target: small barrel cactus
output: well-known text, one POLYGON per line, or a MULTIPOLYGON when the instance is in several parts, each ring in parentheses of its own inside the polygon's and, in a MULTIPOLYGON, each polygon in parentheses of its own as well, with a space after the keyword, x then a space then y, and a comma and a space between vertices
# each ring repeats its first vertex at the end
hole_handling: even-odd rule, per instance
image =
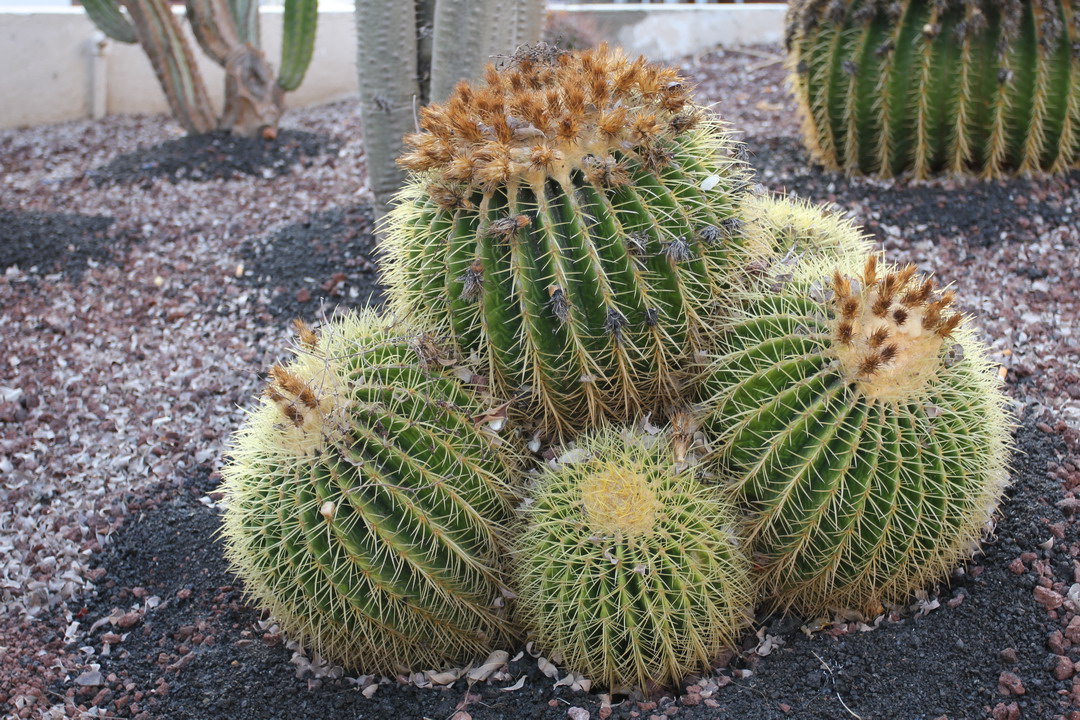
POLYGON ((500 608, 505 591, 499 568, 501 529, 513 516, 505 481, 512 471, 509 461, 471 421, 480 410, 454 377, 443 372, 444 359, 429 341, 390 327, 372 311, 333 319, 318 335, 302 325, 295 361, 272 369, 264 399, 235 437, 229 463, 223 469, 227 506, 223 531, 227 557, 251 596, 270 611, 286 633, 329 661, 366 672, 388 673, 434 667, 482 656, 512 636, 500 608))
POLYGON ((904 601, 912 591, 943 577, 976 544, 1007 482, 1010 425, 996 374, 963 317, 950 311, 954 292, 937 293, 932 279, 919 278, 913 266, 879 269, 874 255, 861 268, 855 262, 812 263, 796 269, 769 269, 770 276, 751 283, 725 327, 720 353, 703 385, 714 394, 704 424, 721 475, 735 492, 745 514, 745 530, 765 593, 778 604, 811 613, 846 607, 873 614, 885 603, 904 601))
POLYGON ((747 561, 733 534, 733 514, 716 493, 696 480, 691 470, 676 464, 672 442, 662 436, 638 436, 606 427, 563 456, 566 462, 542 475, 526 513, 526 526, 516 544, 515 579, 520 617, 542 651, 561 654, 569 668, 611 688, 676 684, 687 672, 706 670, 720 648, 734 643, 752 605, 747 561))
POLYGON ((692 104, 686 82, 672 69, 657 68, 605 48, 566 54, 543 45, 520 50, 501 71, 490 66, 483 85, 460 84, 445 104, 425 107, 420 120, 422 131, 405 138, 410 150, 400 160, 413 173, 383 228, 383 272, 392 309, 430 331, 452 338, 463 355, 478 358, 503 396, 520 395, 544 431, 565 438, 609 419, 626 421, 676 403, 681 394, 687 360, 703 347, 713 302, 725 282, 725 247, 737 241, 740 225, 734 207, 749 184, 745 163, 718 119, 692 104))
POLYGON ((786 34, 796 93, 804 115, 804 139, 813 156, 830 168, 888 176, 911 170, 917 178, 943 171, 997 176, 1013 172, 1061 172, 1080 166, 1080 8, 1074 0, 964 0, 952 3, 929 0, 792 0, 786 34))
POLYGON ((827 260, 832 258, 865 257, 872 247, 871 239, 848 219, 837 213, 795 197, 787 198, 770 195, 748 195, 740 208, 745 230, 742 246, 732 253, 732 262, 755 262, 758 266, 774 263, 805 263, 815 260, 827 260))

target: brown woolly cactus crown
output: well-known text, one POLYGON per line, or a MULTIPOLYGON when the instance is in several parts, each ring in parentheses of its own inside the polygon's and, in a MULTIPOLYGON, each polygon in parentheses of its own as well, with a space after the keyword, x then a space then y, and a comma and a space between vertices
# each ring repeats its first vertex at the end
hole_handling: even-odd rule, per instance
POLYGON ((902 401, 916 393, 924 386, 939 364, 939 353, 943 340, 949 337, 963 319, 959 314, 945 315, 955 296, 952 291, 936 294, 934 279, 917 277, 914 264, 878 276, 877 257, 872 255, 866 262, 861 278, 853 279, 836 272, 832 278, 835 349, 846 377, 872 398, 888 401, 902 401))
MULTIPOLYGON (((603 186, 629 183, 627 168, 612 153, 629 154, 645 168, 663 168, 671 156, 657 141, 688 130, 700 121, 698 112, 690 103, 688 88, 675 69, 647 65, 644 57, 631 61, 619 51, 603 47, 579 53, 567 53, 543 44, 517 52, 504 71, 490 65, 480 88, 462 81, 444 104, 425 107, 420 119, 421 132, 406 136, 405 141, 411 150, 398 161, 405 167, 416 172, 430 171, 436 183, 485 187, 522 182, 535 187, 551 177, 568 182, 571 171, 580 170, 603 186)), ((449 190, 443 192, 447 205, 453 206, 459 196, 449 190)))

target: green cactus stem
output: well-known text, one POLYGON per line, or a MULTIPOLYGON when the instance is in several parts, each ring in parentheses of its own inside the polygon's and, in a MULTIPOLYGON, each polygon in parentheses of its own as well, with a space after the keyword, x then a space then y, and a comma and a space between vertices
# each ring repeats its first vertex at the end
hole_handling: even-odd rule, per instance
POLYGON ((750 183, 738 150, 717 118, 692 104, 686 82, 672 69, 653 67, 605 48, 569 54, 543 45, 521 49, 503 69, 489 68, 482 86, 460 84, 445 104, 426 107, 421 114, 421 131, 405 138, 411 149, 400 161, 413 173, 382 230, 383 272, 393 310, 437 334, 452 338, 462 354, 482 363, 499 393, 524 397, 522 408, 549 433, 566 437, 610 419, 622 421, 678 404, 687 379, 684 372, 697 352, 705 347, 712 306, 724 284, 726 248, 739 241, 738 201, 750 183))
POLYGON ((744 222, 743 245, 735 255, 760 265, 776 263, 794 264, 834 258, 865 257, 873 247, 870 238, 838 211, 831 211, 801 199, 764 194, 747 196, 741 208, 741 216, 744 222))
POLYGON ((448 370, 438 347, 367 312, 335 318, 317 334, 301 324, 295 361, 272 369, 265 396, 233 440, 231 459, 223 470, 227 507, 223 530, 227 557, 251 597, 270 611, 286 633, 331 662, 372 674, 443 667, 481 657, 512 637, 501 605, 507 594, 499 568, 502 533, 513 514, 506 482, 512 475, 511 459, 472 420, 482 410, 448 370))
POLYGON ((292 91, 299 87, 302 82, 313 56, 318 18, 318 9, 317 0, 285 0, 283 23, 282 56, 277 83, 282 90, 292 91))
POLYGON ((84 0, 83 4, 88 15, 98 28, 110 38, 119 42, 130 44, 137 42, 135 29, 120 9, 119 0, 84 0))
POLYGON ((1010 173, 1061 172, 1080 166, 1080 4, 1075 0, 964 0, 952 3, 929 0, 794 0, 789 6, 786 37, 796 96, 802 109, 804 141, 814 158, 832 169, 888 176, 910 171, 918 178, 945 171, 995 177, 1010 173))
POLYGON ((814 614, 845 607, 876 615, 884 604, 905 601, 913 591, 942 578, 975 547, 1006 484, 1010 426, 997 374, 964 317, 950 311, 955 294, 936 291, 933 280, 917 277, 914 267, 879 269, 873 255, 861 269, 853 259, 811 263, 795 269, 777 267, 747 289, 725 326, 720 351, 704 386, 712 395, 704 425, 720 474, 737 494, 765 596, 777 604, 814 614))
POLYGON ((733 534, 733 513, 718 495, 695 479, 692 468, 677 466, 672 442, 664 436, 638 436, 609 427, 580 443, 557 469, 544 471, 525 511, 526 526, 516 545, 515 577, 519 614, 543 653, 560 653, 568 667, 611 689, 675 685, 690 671, 708 671, 710 662, 723 647, 733 645, 748 619, 752 602, 748 563, 733 534))

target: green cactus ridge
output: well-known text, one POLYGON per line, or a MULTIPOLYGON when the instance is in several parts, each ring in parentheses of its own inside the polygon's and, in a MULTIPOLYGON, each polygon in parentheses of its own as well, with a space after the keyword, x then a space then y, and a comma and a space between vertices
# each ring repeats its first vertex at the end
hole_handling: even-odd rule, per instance
POLYGON ((420 132, 405 139, 412 149, 400 161, 413 173, 383 228, 384 279, 393 311, 442 336, 452 337, 462 353, 483 363, 497 392, 528 397, 523 417, 539 416, 543 430, 564 438, 612 419, 622 421, 678 403, 690 361, 706 345, 709 316, 724 278, 726 248, 740 241, 736 204, 749 185, 745 164, 720 121, 691 104, 685 83, 674 70, 654 68, 606 49, 563 55, 542 46, 519 54, 504 70, 489 69, 483 86, 459 85, 446 104, 424 109, 420 132))
POLYGON ((223 529, 227 558, 254 600, 268 609, 286 633, 331 662, 370 673, 394 673, 480 658, 512 636, 500 606, 506 593, 499 568, 502 534, 513 513, 506 482, 512 475, 511 459, 470 421, 480 410, 456 379, 430 360, 430 344, 366 311, 335 318, 317 335, 302 325, 295 361, 273 369, 264 399, 234 438, 230 461, 223 469, 227 507, 223 529))
POLYGON ((947 312, 954 299, 951 290, 936 296, 933 282, 915 276, 913 267, 879 270, 873 255, 862 270, 854 259, 811 262, 779 279, 776 270, 748 288, 725 324, 722 345, 704 386, 712 396, 704 423, 720 473, 734 489, 745 515, 744 534, 760 567, 763 593, 779 606, 793 606, 809 614, 850 607, 874 615, 884 604, 905 601, 912 591, 943 578, 979 541, 1006 483, 1011 428, 995 370, 963 317, 947 312))
POLYGON ((719 494, 695 480, 692 469, 675 465, 675 443, 662 436, 637 436, 609 427, 584 440, 556 470, 545 470, 525 511, 525 527, 514 548, 518 615, 543 652, 562 655, 568 667, 612 689, 656 683, 675 685, 690 671, 706 671, 721 647, 733 645, 752 605, 748 563, 732 531, 734 516, 719 494))
POLYGON ((918 178, 945 171, 995 177, 1010 173, 1061 172, 1080 166, 1080 2, 1076 0, 1002 0, 946 2, 927 0, 796 0, 789 5, 786 38, 795 92, 802 109, 804 138, 812 155, 829 168, 888 176, 910 171, 918 178))

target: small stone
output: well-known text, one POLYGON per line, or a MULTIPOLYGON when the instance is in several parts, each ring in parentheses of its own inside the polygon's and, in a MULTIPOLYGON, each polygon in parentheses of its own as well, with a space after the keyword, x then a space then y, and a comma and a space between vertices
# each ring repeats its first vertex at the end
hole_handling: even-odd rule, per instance
POLYGON ((1006 706, 1004 703, 999 703, 993 708, 991 716, 993 720, 1019 720, 1020 716, 1020 711, 1017 703, 1013 702, 1006 706))
POLYGON ((1026 691, 1021 680, 1016 674, 1009 672, 1003 672, 999 675, 998 684, 998 693, 1004 695, 1023 695, 1026 691))
POLYGON ((567 712, 567 716, 573 720, 589 720, 590 716, 589 712, 583 708, 574 706, 568 709, 567 712))
POLYGON ((786 713, 790 713, 792 708, 791 707, 791 706, 786 703, 780 703, 779 708, 782 712, 786 713))
POLYGON ((75 684, 86 687, 93 686, 98 686, 102 684, 103 678, 99 670, 90 670, 80 674, 75 680, 75 684))
POLYGON ((132 611, 122 615, 122 616, 115 621, 115 626, 121 628, 130 628, 137 624, 141 621, 142 615, 140 611, 132 611))
POLYGON ((689 706, 696 706, 701 703, 702 697, 700 694, 695 692, 696 693, 689 693, 682 698, 682 704, 689 706))
POLYGON ((1022 575, 1026 570, 1023 562, 1021 558, 1017 557, 1010 562, 1007 568, 1012 572, 1017 575, 1022 575))
POLYGON ((191 589, 183 588, 178 591, 176 595, 179 600, 185 600, 189 599, 192 593, 191 589))
POLYGON ((1057 655, 1055 665, 1052 671, 1054 678, 1060 681, 1070 678, 1074 673, 1073 663, 1069 658, 1063 655, 1057 655))
POLYGON ((308 303, 311 299, 311 292, 306 288, 302 288, 296 295, 296 301, 300 303, 308 303))
POLYGON ((1044 606, 1048 611, 1057 609, 1062 605, 1064 600, 1061 594, 1047 588, 1037 585, 1034 591, 1035 600, 1044 606))
POLYGON ((1065 636, 1071 643, 1080 643, 1080 616, 1075 616, 1069 623, 1065 631, 1065 636))
POLYGON ((1007 648, 999 652, 999 660, 1008 664, 1015 664, 1017 661, 1017 651, 1013 648, 1007 648))
POLYGON ((1064 637, 1060 631, 1055 630, 1048 635, 1047 645, 1048 649, 1053 653, 1057 655, 1061 655, 1065 653, 1070 644, 1064 637))

